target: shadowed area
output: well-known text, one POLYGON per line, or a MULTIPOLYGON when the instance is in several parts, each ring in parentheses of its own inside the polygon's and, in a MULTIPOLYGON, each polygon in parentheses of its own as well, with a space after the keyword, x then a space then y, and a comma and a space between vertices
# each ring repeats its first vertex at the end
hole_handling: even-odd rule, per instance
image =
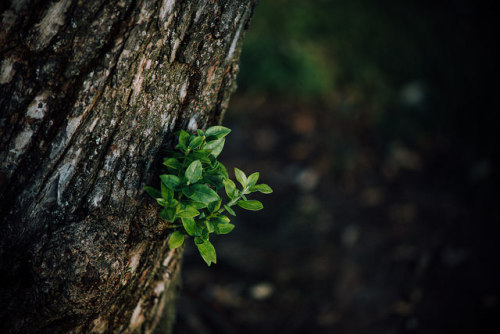
POLYGON ((259 170, 262 180, 274 188, 274 194, 260 197, 265 209, 259 212, 240 212, 233 222, 237 228, 229 235, 214 240, 218 254, 218 265, 207 268, 193 248, 187 247, 183 276, 184 284, 175 333, 496 333, 500 327, 495 319, 499 309, 498 222, 498 129, 495 115, 498 111, 498 52, 494 47, 498 39, 498 5, 492 2, 452 1, 336 1, 262 0, 245 40, 237 94, 233 98, 223 124, 233 129, 220 158, 230 170, 235 166, 249 173, 259 170))

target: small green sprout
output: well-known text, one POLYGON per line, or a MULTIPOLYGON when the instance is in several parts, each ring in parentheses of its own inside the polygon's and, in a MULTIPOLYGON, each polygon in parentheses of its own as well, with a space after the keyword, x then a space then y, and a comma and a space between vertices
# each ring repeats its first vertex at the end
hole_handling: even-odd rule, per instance
POLYGON ((209 238, 210 234, 228 234, 236 227, 231 223, 228 215, 236 216, 233 207, 237 206, 247 210, 257 211, 263 208, 262 203, 256 200, 248 200, 246 195, 257 191, 266 194, 272 193, 272 188, 265 184, 257 184, 259 176, 258 172, 252 174, 247 177, 245 173, 237 168, 234 169, 236 178, 240 186, 236 185, 229 177, 225 166, 217 160, 223 148, 226 136, 232 131, 224 126, 213 126, 204 131, 198 129, 194 135, 182 130, 178 134, 178 143, 173 151, 168 151, 169 157, 164 159, 163 165, 167 168, 168 174, 160 175, 161 183, 160 190, 146 185, 145 190, 162 208, 160 212, 161 219, 165 220, 173 230, 169 240, 169 246, 173 249, 181 246, 184 242, 186 236, 191 236, 203 259, 209 266, 216 261, 216 252, 209 238), (218 193, 225 193, 224 200, 218 193))

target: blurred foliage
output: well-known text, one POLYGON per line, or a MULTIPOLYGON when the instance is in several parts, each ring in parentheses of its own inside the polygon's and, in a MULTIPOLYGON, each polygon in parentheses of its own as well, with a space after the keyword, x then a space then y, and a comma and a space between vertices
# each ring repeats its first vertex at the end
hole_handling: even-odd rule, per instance
POLYGON ((458 333, 499 332, 496 319, 500 299, 498 295, 499 268, 491 254, 497 253, 498 214, 498 122, 494 120, 498 107, 497 35, 498 5, 492 1, 452 0, 438 1, 418 0, 261 0, 244 42, 238 88, 224 121, 234 129, 223 158, 227 164, 261 171, 276 191, 262 202, 268 209, 260 216, 238 215, 233 238, 222 239, 218 247, 224 266, 217 267, 217 273, 194 268, 186 248, 185 282, 192 295, 181 302, 180 317, 186 333, 458 333), (207 304, 216 306, 207 314, 207 304))
POLYGON ((429 133, 453 133, 458 145, 482 139, 481 128, 490 127, 491 115, 486 109, 499 105, 487 92, 493 90, 491 84, 495 79, 492 69, 496 67, 497 52, 492 51, 496 39, 495 14, 497 5, 487 1, 477 5, 471 1, 414 1, 316 0, 312 1, 290 0, 261 0, 245 42, 239 79, 240 91, 244 94, 308 101, 320 101, 336 113, 349 118, 367 118, 368 123, 375 126, 380 136, 399 137, 416 144, 429 133), (475 119, 470 120, 471 109, 477 112, 475 119))
POLYGON ((386 8, 368 1, 317 1, 280 0, 261 2, 246 41, 242 61, 241 84, 243 89, 280 93, 289 95, 316 96, 325 96, 346 82, 360 82, 376 91, 382 92, 388 89, 389 79, 386 74, 397 73, 405 80, 418 79, 419 75, 418 70, 422 61, 418 48, 419 41, 409 39, 408 35, 424 34, 426 26, 413 15, 414 11, 408 3, 402 12, 403 16, 396 17, 386 12, 386 8))

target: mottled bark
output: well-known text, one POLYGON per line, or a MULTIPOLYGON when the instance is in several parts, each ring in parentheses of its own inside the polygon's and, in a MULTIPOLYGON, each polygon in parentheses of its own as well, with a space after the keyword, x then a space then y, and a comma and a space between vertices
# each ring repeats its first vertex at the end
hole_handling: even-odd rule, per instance
POLYGON ((158 219, 156 207, 141 190, 144 185, 156 183, 163 149, 169 146, 172 134, 175 130, 202 128, 220 121, 234 84, 242 37, 255 6, 255 0, 123 0, 119 1, 45 0, 15 0, 0 3, 0 243, 0 333, 57 333, 152 332, 159 322, 165 332, 170 327, 182 253, 167 248, 168 230, 158 219), (171 314, 162 320, 161 314, 171 314))

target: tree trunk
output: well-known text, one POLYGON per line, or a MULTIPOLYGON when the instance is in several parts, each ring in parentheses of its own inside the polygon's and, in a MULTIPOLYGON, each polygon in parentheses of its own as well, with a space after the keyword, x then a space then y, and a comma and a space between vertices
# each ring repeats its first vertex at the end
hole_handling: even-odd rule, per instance
POLYGON ((169 232, 159 219, 155 205, 141 190, 145 184, 157 184, 163 149, 169 147, 172 133, 182 128, 191 130, 220 122, 234 84, 242 37, 254 9, 255 0, 110 0, 106 1, 58 0, 15 0, 1 3, 0 56, 0 269, 0 333, 117 333, 152 332, 159 322, 166 333, 171 326, 182 256, 181 251, 170 251, 167 244, 169 232))

